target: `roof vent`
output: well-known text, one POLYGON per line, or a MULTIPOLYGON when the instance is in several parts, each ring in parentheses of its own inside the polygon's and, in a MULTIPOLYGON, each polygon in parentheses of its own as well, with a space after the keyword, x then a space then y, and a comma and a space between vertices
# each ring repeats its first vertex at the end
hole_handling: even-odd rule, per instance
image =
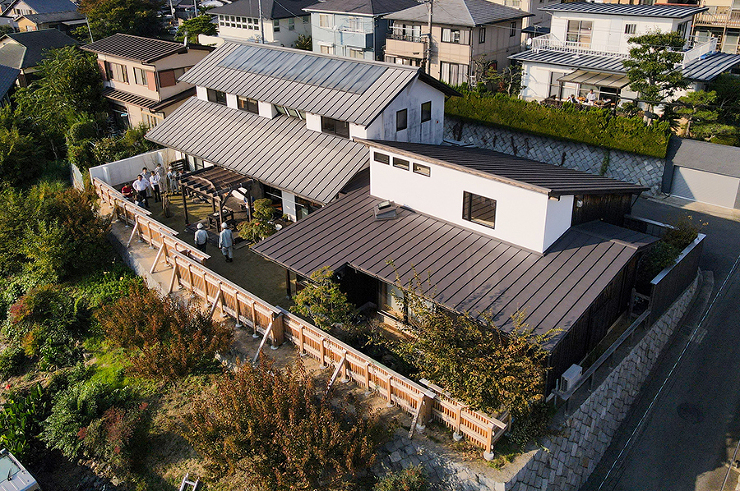
POLYGON ((381 202, 374 206, 374 213, 376 220, 391 220, 397 218, 398 214, 397 215, 398 206, 391 201, 386 200, 381 202))

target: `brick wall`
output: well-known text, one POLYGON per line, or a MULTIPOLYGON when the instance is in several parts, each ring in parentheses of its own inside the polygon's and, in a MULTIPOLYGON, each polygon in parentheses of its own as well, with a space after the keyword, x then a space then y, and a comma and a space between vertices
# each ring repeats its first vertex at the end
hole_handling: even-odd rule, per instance
POLYGON ((445 139, 459 141, 479 147, 491 149, 504 153, 596 174, 601 174, 602 168, 606 167, 605 176, 646 186, 651 189, 646 194, 655 196, 659 194, 665 167, 665 160, 626 152, 606 149, 582 143, 564 141, 487 126, 467 123, 446 115, 445 120, 445 139))

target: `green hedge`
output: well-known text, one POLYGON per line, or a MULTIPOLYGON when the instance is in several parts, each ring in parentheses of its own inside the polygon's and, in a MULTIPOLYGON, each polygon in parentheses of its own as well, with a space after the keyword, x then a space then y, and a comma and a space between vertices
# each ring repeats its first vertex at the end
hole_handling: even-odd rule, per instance
POLYGON ((665 157, 670 134, 670 128, 668 122, 654 122, 651 126, 647 126, 640 117, 613 116, 609 110, 593 108, 586 110, 567 103, 561 108, 546 106, 509 97, 501 93, 491 96, 468 93, 461 97, 453 97, 448 99, 445 106, 446 115, 458 118, 462 120, 550 137, 578 142, 661 158, 665 157))

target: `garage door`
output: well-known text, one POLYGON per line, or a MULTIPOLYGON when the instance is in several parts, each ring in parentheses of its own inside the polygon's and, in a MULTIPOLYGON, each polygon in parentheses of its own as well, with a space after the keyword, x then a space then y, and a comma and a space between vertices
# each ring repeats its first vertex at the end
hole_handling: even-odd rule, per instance
POLYGON ((735 207, 740 179, 682 167, 675 167, 671 194, 678 197, 730 208, 735 207))

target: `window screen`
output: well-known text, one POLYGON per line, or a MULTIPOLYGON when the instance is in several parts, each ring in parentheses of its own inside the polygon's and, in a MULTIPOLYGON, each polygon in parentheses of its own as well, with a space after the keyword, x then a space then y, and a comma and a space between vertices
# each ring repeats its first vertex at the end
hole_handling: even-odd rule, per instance
POLYGON ((491 228, 495 228, 496 200, 495 200, 464 191, 463 196, 463 208, 462 219, 469 221, 491 228))

